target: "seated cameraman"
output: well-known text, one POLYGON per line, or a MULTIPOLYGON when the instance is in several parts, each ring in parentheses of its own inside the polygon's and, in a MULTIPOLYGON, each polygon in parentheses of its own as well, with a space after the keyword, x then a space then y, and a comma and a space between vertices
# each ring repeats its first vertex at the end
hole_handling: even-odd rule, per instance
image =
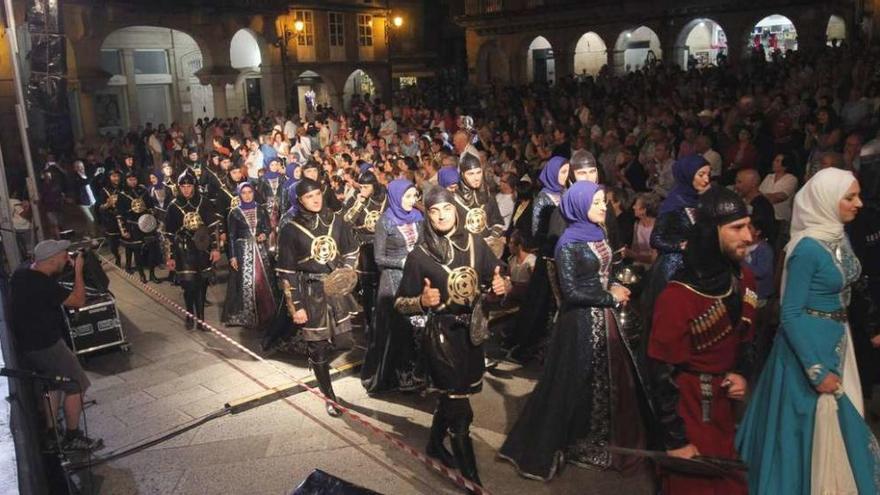
POLYGON ((34 262, 29 266, 22 266, 15 271, 10 282, 10 323, 17 347, 25 365, 42 374, 69 377, 72 381, 51 384, 50 403, 51 411, 47 411, 47 426, 52 439, 62 391, 64 395, 63 406, 66 428, 61 447, 64 451, 92 450, 100 447, 103 442, 86 437, 78 427, 82 406, 82 396, 90 383, 77 358, 63 339, 66 328, 62 306, 69 308, 79 308, 85 305, 85 288, 83 275, 84 255, 78 255, 73 262, 75 276, 73 290, 69 291, 58 283, 57 279, 72 260, 67 251, 71 242, 60 240, 44 240, 34 247, 34 262))

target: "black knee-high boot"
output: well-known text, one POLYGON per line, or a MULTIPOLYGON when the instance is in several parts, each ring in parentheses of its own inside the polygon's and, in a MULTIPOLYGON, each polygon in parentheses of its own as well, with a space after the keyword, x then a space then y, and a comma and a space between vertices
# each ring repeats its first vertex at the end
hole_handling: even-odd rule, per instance
POLYGON ((456 468, 455 458, 446 448, 443 443, 448 433, 448 425, 445 411, 443 406, 443 402, 441 399, 434 413, 431 427, 429 440, 426 449, 426 453, 428 456, 438 460, 447 467, 454 469, 456 468))
MULTIPOLYGON (((186 309, 191 315, 195 315, 195 298, 193 288, 193 281, 180 282, 183 288, 183 292, 186 309)), ((193 316, 186 316, 185 327, 188 330, 192 330, 194 326, 194 321, 193 316)))
MULTIPOLYGON (((205 321, 205 296, 207 289, 207 281, 202 278, 196 280, 195 299, 195 313, 197 318, 203 322, 205 321)), ((202 322, 197 325, 200 330, 206 331, 207 329, 202 322)))
POLYGON ((450 438, 454 457, 462 476, 478 485, 482 485, 478 473, 476 460, 472 441, 469 435, 469 428, 473 418, 473 413, 468 399, 448 399, 446 406, 448 415, 450 438))
MULTIPOLYGON (((319 386, 320 391, 328 398, 337 403, 337 398, 333 389, 329 371, 329 363, 328 354, 330 342, 321 342, 309 343, 309 361, 319 386)), ((326 412, 332 417, 338 417, 341 413, 336 407, 329 403, 326 403, 326 412)))
POLYGON ((125 269, 127 273, 132 273, 132 264, 134 253, 132 249, 128 247, 125 247, 125 269))
POLYGON ((109 241, 109 247, 114 259, 114 261, 117 267, 121 266, 120 241, 118 235, 108 235, 109 241))

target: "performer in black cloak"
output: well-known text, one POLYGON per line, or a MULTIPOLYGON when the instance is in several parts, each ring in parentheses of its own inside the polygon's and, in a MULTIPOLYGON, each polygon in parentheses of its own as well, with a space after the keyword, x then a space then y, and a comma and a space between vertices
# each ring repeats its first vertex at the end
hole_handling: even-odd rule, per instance
MULTIPOLYGON (((298 212, 291 218, 285 216, 285 221, 280 227, 278 237, 278 256, 276 272, 284 291, 285 301, 294 322, 308 346, 309 361, 322 393, 331 400, 336 401, 329 373, 330 353, 335 348, 352 348, 351 317, 360 310, 352 294, 330 296, 324 293, 324 279, 335 269, 345 267, 353 270, 356 266, 359 248, 352 229, 339 215, 324 208, 320 184, 310 179, 304 178, 297 184, 295 189, 299 205, 298 212)), ((341 413, 328 402, 326 409, 328 414, 335 417, 341 413)))
POLYGON ((343 217, 355 230, 356 238, 361 246, 358 267, 359 282, 363 305, 366 325, 372 331, 373 319, 373 308, 376 302, 376 290, 378 282, 378 269, 374 256, 374 236, 379 219, 387 206, 387 195, 385 189, 378 181, 375 175, 369 171, 360 174, 358 178, 358 193, 348 200, 343 208, 344 213, 343 217))
POLYGON ((201 174, 199 178, 200 189, 204 197, 214 203, 215 209, 219 210, 217 202, 220 194, 220 178, 223 172, 221 170, 221 156, 218 152, 214 151, 210 153, 206 166, 201 169, 201 174))
POLYGON ((562 302, 556 328, 549 347, 543 374, 499 453, 500 457, 513 463, 522 476, 549 481, 566 462, 585 467, 629 471, 638 461, 614 457, 604 449, 609 445, 633 448, 645 448, 647 438, 645 421, 640 413, 642 392, 632 353, 618 327, 613 308, 629 301, 629 290, 612 282, 612 253, 601 224, 605 217, 606 204, 604 193, 597 184, 587 181, 574 183, 563 197, 560 209, 568 224, 554 251, 562 302))
POLYGON ((388 185, 388 208, 377 223, 375 238, 375 263, 381 271, 375 316, 368 338, 368 346, 361 372, 362 385, 370 394, 392 389, 415 390, 424 387, 425 381, 416 353, 414 332, 408 318, 394 311, 394 300, 402 277, 404 264, 407 256, 414 248, 421 234, 423 215, 415 206, 418 196, 417 189, 413 183, 404 179, 396 179, 388 185))
POLYGON ((311 179, 321 184, 322 195, 324 199, 325 207, 331 211, 336 212, 340 212, 343 208, 343 204, 339 201, 331 187, 329 181, 324 175, 323 169, 317 161, 309 160, 301 167, 302 177, 311 179))
POLYGON ((406 258, 402 279, 394 307, 403 315, 427 314, 426 329, 422 346, 433 386, 441 393, 433 419, 430 438, 426 452, 448 466, 456 466, 465 478, 480 484, 469 428, 474 417, 468 396, 481 391, 485 357, 482 342, 487 336, 487 331, 471 332, 470 327, 474 305, 481 300, 481 287, 489 287, 495 296, 504 296, 511 287, 509 278, 500 276, 501 263, 491 252, 483 239, 458 227, 459 219, 453 193, 436 186, 428 191, 424 202, 428 218, 418 245, 406 258), (442 445, 448 433, 451 440, 453 456, 442 445))
POLYGON ((525 361, 529 359, 537 340, 547 334, 546 328, 551 315, 555 308, 548 278, 547 258, 552 258, 555 245, 559 234, 549 232, 551 215, 558 207, 569 173, 569 165, 564 157, 552 157, 544 166, 539 177, 542 188, 536 196, 532 206, 532 216, 530 238, 538 250, 534 271, 528 285, 525 300, 530 303, 520 308, 508 345, 514 348, 510 356, 516 360, 525 361))
POLYGON ((855 219, 846 226, 852 248, 862 267, 861 277, 853 287, 848 313, 854 347, 863 393, 867 399, 871 398, 874 385, 880 377, 880 317, 880 140, 876 139, 865 144, 861 151, 859 177, 863 207, 855 219))
POLYGON ((454 195, 455 203, 461 222, 459 228, 463 228, 468 232, 482 237, 488 244, 497 257, 502 255, 503 246, 504 221, 493 195, 489 194, 483 183, 484 175, 479 158, 469 153, 463 153, 459 163, 460 179, 458 187, 454 195))
POLYGON ((99 219, 104 230, 108 241, 108 245, 117 266, 121 266, 120 245, 121 240, 120 224, 117 218, 117 213, 119 194, 121 187, 121 175, 118 170, 114 169, 108 173, 108 181, 99 189, 97 199, 99 219))
POLYGON ((274 291, 275 285, 274 271, 267 247, 267 243, 271 230, 268 214, 255 200, 255 189, 251 184, 244 182, 238 188, 239 204, 231 210, 227 218, 228 252, 230 270, 225 301, 221 321, 228 326, 243 326, 251 328, 259 328, 268 322, 275 316, 277 308, 274 291))
POLYGON ((532 228, 532 213, 534 206, 534 192, 531 180, 525 180, 521 179, 517 184, 516 193, 516 202, 510 226, 505 236, 509 239, 514 231, 518 231, 525 241, 525 245, 534 246, 534 242, 531 236, 532 228))
MULTIPOLYGON (((169 209, 166 218, 166 267, 176 272, 178 283, 183 288, 186 310, 204 322, 204 311, 207 289, 213 270, 213 266, 220 258, 220 236, 225 228, 213 205, 198 192, 198 180, 192 170, 186 170, 178 179, 179 194, 169 209)), ((192 329, 195 323, 191 317, 187 317, 185 325, 186 329, 192 329)))
POLYGON ((145 267, 149 269, 149 281, 159 282, 155 275, 156 257, 153 253, 158 246, 158 240, 154 231, 150 232, 142 231, 139 222, 141 216, 151 212, 150 207, 151 201, 145 188, 139 184, 138 176, 130 171, 125 178, 125 185, 118 194, 117 216, 122 240, 126 255, 126 271, 132 273, 132 260, 142 283, 146 283, 145 267))

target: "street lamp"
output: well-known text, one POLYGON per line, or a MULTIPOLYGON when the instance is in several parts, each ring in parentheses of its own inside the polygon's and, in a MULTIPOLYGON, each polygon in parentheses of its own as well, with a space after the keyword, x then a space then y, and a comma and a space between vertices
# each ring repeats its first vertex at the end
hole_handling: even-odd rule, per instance
POLYGON ((395 16, 393 19, 393 25, 398 28, 402 26, 404 21, 403 22, 403 18, 400 16, 395 16))
POLYGON ((283 25, 282 32, 277 40, 273 44, 281 50, 282 79, 285 101, 285 112, 290 113, 290 98, 288 80, 287 55, 287 49, 290 39, 304 30, 305 26, 302 20, 297 20, 293 23, 294 31, 292 31, 285 25, 283 25))

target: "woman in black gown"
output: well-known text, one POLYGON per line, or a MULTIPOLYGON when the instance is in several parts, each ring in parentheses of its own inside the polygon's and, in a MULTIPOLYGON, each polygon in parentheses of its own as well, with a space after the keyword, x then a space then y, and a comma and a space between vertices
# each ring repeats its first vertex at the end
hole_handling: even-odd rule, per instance
POLYGON ((413 330, 407 319, 393 310, 394 298, 400 284, 407 255, 413 250, 420 236, 424 215, 414 207, 418 197, 416 186, 406 179, 398 179, 391 182, 387 187, 388 207, 376 224, 374 243, 375 262, 381 271, 374 321, 362 370, 361 380, 369 394, 391 389, 414 390, 424 386, 424 380, 418 368, 415 353, 413 330))
MULTIPOLYGON (((675 185, 661 204, 656 222, 650 238, 651 247, 657 250, 658 256, 652 268, 640 302, 643 315, 652 315, 654 302, 671 278, 683 266, 686 241, 695 226, 695 209, 700 195, 710 188, 710 165, 701 155, 692 155, 680 159, 672 166, 675 185)), ((645 332, 649 331, 648 324, 651 318, 645 318, 645 332)), ((648 342, 645 337, 642 342, 648 342)))
POLYGON ((228 326, 243 326, 253 328, 259 328, 274 317, 277 307, 275 292, 275 277, 267 247, 268 238, 271 231, 270 219, 266 210, 255 201, 255 187, 246 182, 239 185, 237 189, 239 204, 230 211, 227 219, 228 233, 228 253, 230 270, 226 296, 221 321, 228 326))
POLYGON ((644 422, 640 414, 638 378, 631 351, 618 329, 613 309, 629 300, 629 291, 623 287, 609 284, 611 276, 612 252, 601 224, 606 212, 604 193, 596 183, 583 181, 573 185, 563 196, 560 209, 568 225, 556 246, 555 253, 562 304, 556 330, 550 344, 543 374, 500 450, 499 457, 513 463, 522 476, 549 481, 566 462, 580 466, 627 471, 638 463, 611 455, 604 448, 609 445, 644 449, 646 436, 644 422))
POLYGON ((554 156, 547 161, 539 177, 542 188, 535 197, 532 206, 532 216, 530 238, 539 251, 534 271, 526 291, 526 299, 530 303, 520 308, 513 335, 519 348, 512 350, 511 357, 520 361, 526 361, 536 341, 549 333, 546 329, 553 305, 546 264, 546 258, 552 258, 554 248, 558 235, 550 235, 550 220, 553 213, 558 207, 564 187, 568 180, 569 164, 564 157, 554 156))
POLYGON ((428 218, 419 243, 406 258, 403 275, 394 306, 403 315, 427 314, 426 330, 422 345, 432 383, 441 395, 433 419, 427 453, 448 466, 456 466, 465 478, 480 484, 469 428, 473 418, 469 397, 481 391, 485 356, 480 339, 472 338, 470 324, 474 306, 481 298, 480 287, 490 287, 495 297, 505 295, 511 287, 509 277, 500 276, 501 262, 495 257, 482 237, 469 233, 460 227, 453 194, 438 186, 428 191, 424 202, 428 218), (454 454, 449 453, 442 443, 449 434, 454 454))

